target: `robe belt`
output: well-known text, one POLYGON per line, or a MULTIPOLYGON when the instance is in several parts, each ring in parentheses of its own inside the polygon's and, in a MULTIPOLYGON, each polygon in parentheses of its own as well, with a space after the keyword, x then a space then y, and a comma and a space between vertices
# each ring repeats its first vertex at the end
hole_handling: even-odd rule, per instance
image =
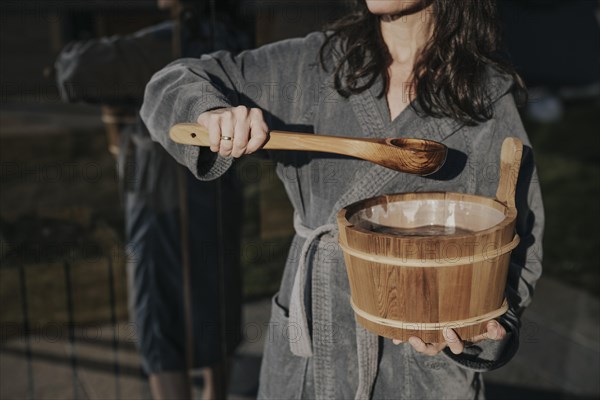
MULTIPOLYGON (((312 341, 309 328, 306 307, 305 290, 307 282, 309 269, 308 257, 313 244, 321 240, 321 237, 329 233, 335 233, 338 229, 336 224, 326 224, 314 229, 307 227, 302 221, 298 214, 294 212, 294 228, 297 235, 305 240, 299 256, 299 265, 295 276, 291 294, 289 320, 290 325, 300 328, 301 334, 290 341, 290 349, 294 355, 302 357, 313 357, 312 341)), ((370 398, 378 368, 378 337, 356 323, 356 331, 358 366, 358 387, 355 396, 355 400, 364 400, 370 398)), ((335 383, 326 381, 324 388, 317 388, 317 399, 321 392, 328 393, 329 386, 335 383)), ((327 289, 314 287, 313 292, 327 289)), ((322 386, 315 382, 316 386, 322 386)))
POLYGON ((313 354, 311 337, 307 318, 305 292, 308 276, 309 267, 308 256, 313 244, 321 240, 321 236, 337 231, 337 225, 333 224, 328 224, 312 229, 304 225, 299 215, 294 212, 294 227, 297 235, 305 240, 299 256, 299 262, 292 289, 290 302, 289 321, 290 325, 299 328, 300 335, 290 340, 290 350, 294 355, 302 357, 311 357, 313 354))

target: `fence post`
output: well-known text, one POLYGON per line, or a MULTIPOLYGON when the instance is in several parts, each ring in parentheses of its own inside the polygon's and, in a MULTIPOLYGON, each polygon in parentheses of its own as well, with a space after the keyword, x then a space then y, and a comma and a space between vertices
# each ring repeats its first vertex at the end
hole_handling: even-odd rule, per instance
POLYGON ((25 269, 23 265, 19 262, 19 281, 21 296, 22 317, 23 331, 25 343, 25 348, 27 363, 28 387, 28 393, 27 398, 31 400, 35 398, 35 385, 33 371, 32 360, 33 360, 31 347, 30 328, 27 294, 27 289, 25 269))
POLYGON ((78 385, 77 362, 75 344, 75 330, 74 313, 72 293, 73 286, 72 288, 71 266, 69 262, 65 260, 64 265, 65 285, 67 305, 68 321, 68 340, 69 344, 68 348, 71 365, 72 373, 73 397, 76 400, 78 399, 78 385))
POLYGON ((107 257, 108 267, 109 300, 110 304, 110 316, 113 329, 112 345, 115 381, 115 399, 120 399, 120 373, 118 345, 118 330, 116 314, 116 303, 115 288, 114 269, 111 255, 107 257))

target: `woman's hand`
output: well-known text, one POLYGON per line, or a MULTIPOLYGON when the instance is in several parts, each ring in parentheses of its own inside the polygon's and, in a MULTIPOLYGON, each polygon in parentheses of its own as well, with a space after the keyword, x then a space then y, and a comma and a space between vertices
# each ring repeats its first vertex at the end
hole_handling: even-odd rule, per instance
POLYGON ((261 148, 267 139, 268 129, 263 117, 262 111, 257 108, 249 108, 242 106, 237 107, 216 109, 202 113, 196 121, 208 129, 211 151, 218 152, 221 156, 226 157, 232 156, 237 158, 245 154, 250 154, 261 148))
MULTIPOLYGON (((454 354, 459 354, 463 352, 465 345, 465 343, 453 329, 447 328, 442 332, 446 342, 440 343, 426 343, 418 337, 410 337, 408 341, 417 352, 432 356, 436 355, 448 346, 454 354)), ((476 343, 486 339, 495 340, 502 340, 506 334, 505 328, 496 320, 492 320, 487 323, 487 332, 476 337, 469 341, 472 343, 476 343)), ((393 343, 397 345, 402 341, 393 339, 393 343)))

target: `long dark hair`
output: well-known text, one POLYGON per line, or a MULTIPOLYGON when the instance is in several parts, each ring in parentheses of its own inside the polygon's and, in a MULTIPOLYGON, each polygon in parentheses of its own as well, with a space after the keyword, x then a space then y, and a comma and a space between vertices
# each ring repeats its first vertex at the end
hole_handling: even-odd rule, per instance
MULTIPOLYGON (((495 0, 467 0, 459 4, 454 0, 422 0, 427 4, 432 4, 434 28, 431 40, 424 48, 413 69, 416 101, 426 114, 436 117, 450 117, 471 126, 489 120, 493 116, 486 69, 490 67, 501 73, 511 76, 515 83, 514 90, 521 101, 525 96, 525 88, 522 80, 511 66, 501 58, 498 47, 500 39, 499 26, 497 21, 495 0)), ((345 97, 368 90, 380 75, 384 81, 382 96, 389 84, 388 68, 391 64, 392 58, 382 38, 379 17, 369 12, 365 0, 355 0, 355 5, 350 14, 328 26, 327 38, 320 51, 320 60, 325 69, 333 69, 334 85, 338 93, 345 97), (333 65, 327 62, 333 43, 338 40, 340 44, 338 57, 333 65)))

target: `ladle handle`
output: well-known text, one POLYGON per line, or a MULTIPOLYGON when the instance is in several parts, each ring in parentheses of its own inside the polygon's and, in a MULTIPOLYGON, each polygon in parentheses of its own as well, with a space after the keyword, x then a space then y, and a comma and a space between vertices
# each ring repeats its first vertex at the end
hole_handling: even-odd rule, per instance
MULTIPOLYGON (((332 153, 340 153, 344 154, 343 150, 351 144, 368 141, 363 139, 358 139, 301 133, 277 131, 269 131, 269 139, 262 148, 266 150, 294 150, 317 151, 332 153)), ((209 147, 208 132, 202 125, 196 124, 177 124, 172 127, 169 133, 172 139, 178 143, 187 144, 198 146, 209 147)))
POLYGON ((504 140, 501 150, 500 165, 500 173, 499 182, 496 194, 496 199, 512 209, 516 207, 515 201, 516 189, 523 151, 523 144, 520 139, 513 137, 509 137, 504 140))
POLYGON ((191 145, 206 147, 210 147, 208 132, 206 128, 199 124, 181 123, 182 124, 177 124, 171 127, 169 134, 170 138, 177 143, 191 145))
MULTIPOLYGON (((343 154, 348 154, 349 150, 361 145, 371 140, 340 137, 333 137, 329 136, 290 132, 278 131, 269 131, 269 139, 262 148, 266 150, 292 150, 315 151, 343 154)), ((199 124, 182 123, 173 126, 170 131, 170 138, 179 143, 206 147, 210 146, 207 129, 199 124)))

